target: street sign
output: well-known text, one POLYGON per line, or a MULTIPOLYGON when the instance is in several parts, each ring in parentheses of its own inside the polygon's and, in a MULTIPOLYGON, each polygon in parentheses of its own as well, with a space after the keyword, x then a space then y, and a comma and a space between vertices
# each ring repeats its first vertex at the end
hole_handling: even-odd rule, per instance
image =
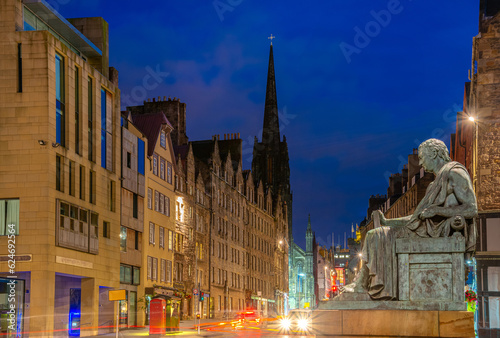
POLYGON ((108 297, 109 301, 115 301, 122 300, 126 300, 126 290, 110 290, 108 293, 108 297))
POLYGON ((196 295, 194 296, 198 295, 198 289, 194 288, 196 289, 193 289, 193 295, 196 295))

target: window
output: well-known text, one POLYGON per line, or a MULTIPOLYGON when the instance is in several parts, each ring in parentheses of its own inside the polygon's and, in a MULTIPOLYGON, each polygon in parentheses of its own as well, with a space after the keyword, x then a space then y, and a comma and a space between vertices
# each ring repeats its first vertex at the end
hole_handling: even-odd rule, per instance
POLYGON ((152 276, 152 280, 153 280, 157 281, 158 279, 157 273, 158 269, 158 258, 153 258, 152 276))
POLYGON ((93 204, 96 204, 96 181, 95 172, 91 170, 90 169, 89 176, 89 202, 93 204))
POLYGON ((166 261, 165 259, 161 259, 160 264, 160 280, 161 282, 165 282, 166 278, 166 261))
POLYGON ((159 194, 159 209, 158 211, 163 214, 164 214, 164 195, 160 193, 159 194))
POLYGON ((158 156, 157 154, 153 154, 153 174, 156 176, 158 176, 158 156))
POLYGON ((133 218, 137 219, 138 217, 138 195, 135 193, 133 193, 133 218))
POLYGON ((81 154, 80 143, 80 133, 81 135, 80 126, 81 126, 80 121, 80 71, 78 67, 75 67, 75 74, 74 72, 75 80, 75 134, 75 152, 80 155, 81 154))
POLYGON ((168 183, 171 184, 172 184, 172 164, 169 162, 167 162, 167 176, 166 178, 168 183))
POLYGON ((154 245, 155 243, 155 224, 151 222, 150 221, 149 228, 149 243, 154 245))
POLYGON ((79 197, 81 200, 85 200, 85 168, 82 166, 80 166, 79 175, 79 197))
POLYGON ((171 283, 172 281, 172 261, 167 260, 167 272, 166 279, 167 283, 171 283))
POLYGON ((101 167, 106 168, 104 169, 112 170, 113 157, 112 122, 112 105, 113 107, 112 97, 111 93, 110 93, 103 88, 101 88, 101 167))
POLYGON ((178 233, 175 233, 175 251, 178 252, 182 252, 183 250, 183 235, 178 233))
POLYGON ((164 130, 161 131, 160 139, 160 143, 161 147, 166 148, 166 134, 164 130))
POLYGON ((127 168, 131 169, 131 153, 129 152, 127 152, 126 157, 126 162, 127 168))
POLYGON ((152 209, 152 195, 153 193, 151 188, 148 188, 148 208, 151 209, 152 209))
POLYGON ((18 92, 21 93, 22 91, 22 43, 18 43, 18 84, 18 92))
POLYGON ((164 201, 165 205, 165 211, 164 213, 166 216, 170 216, 170 201, 169 197, 165 196, 164 195, 165 203, 164 201))
POLYGON ((132 266, 124 265, 120 265, 120 283, 131 284, 132 284, 133 279, 132 278, 132 266))
MULTIPOLYGON (((106 238, 110 238, 110 234, 111 230, 110 227, 110 223, 106 221, 103 221, 103 237, 106 238)), ((120 233, 120 237, 122 236, 120 233)), ((126 237, 126 234, 125 235, 126 237)))
POLYGON ((135 236, 134 240, 135 240, 134 246, 135 250, 139 250, 139 242, 140 244, 139 235, 139 231, 135 231, 135 236))
POLYGON ((19 235, 19 199, 0 199, 0 235, 9 235, 13 234, 15 235, 19 235), (14 230, 14 232, 11 231, 14 230))
POLYGON ((174 243, 174 235, 173 231, 169 230, 168 233, 168 249, 169 251, 173 251, 174 243))
POLYGON ((160 248, 164 248, 165 247, 164 238, 164 231, 165 229, 163 227, 159 227, 159 244, 160 248))
POLYGON ((140 268, 138 267, 133 267, 133 284, 135 285, 139 285, 140 283, 140 268))
POLYGON ((127 251, 127 228, 122 226, 121 225, 120 238, 120 251, 125 252, 127 251))
POLYGON ((94 162, 95 161, 94 156, 94 136, 93 113, 93 79, 90 77, 88 77, 88 158, 89 160, 94 162))
POLYGON ((65 147, 65 85, 64 62, 64 58, 60 54, 56 53, 55 59, 56 81, 56 142, 60 144, 61 146, 65 147))
POLYGON ((137 170, 139 174, 145 175, 145 142, 139 138, 138 139, 138 163, 137 170))
POLYGON ((151 280, 152 278, 152 272, 153 258, 150 256, 148 256, 147 259, 147 279, 151 280))
POLYGON ((109 210, 114 212, 116 210, 115 207, 115 182, 112 180, 110 180, 109 183, 108 200, 109 206, 109 210))
POLYGON ((178 262, 176 262, 175 276, 175 280, 178 281, 182 281, 183 279, 183 264, 178 262))
POLYGON ((161 158, 160 159, 160 178, 164 180, 165 180, 165 159, 161 158))
POLYGON ((56 200, 57 205, 56 222, 56 245, 80 251, 94 254, 98 253, 98 214, 91 212, 87 209, 60 200, 56 200))
POLYGON ((56 190, 63 192, 64 191, 63 170, 63 160, 61 156, 57 155, 56 156, 56 190))
POLYGON ((155 190, 155 211, 159 211, 159 192, 155 190))

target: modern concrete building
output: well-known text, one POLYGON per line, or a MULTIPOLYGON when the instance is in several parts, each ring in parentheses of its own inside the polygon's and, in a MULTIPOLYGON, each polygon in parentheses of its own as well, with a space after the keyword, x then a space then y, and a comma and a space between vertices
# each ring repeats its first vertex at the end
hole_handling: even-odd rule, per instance
POLYGON ((138 309, 138 296, 144 292, 145 281, 141 281, 141 269, 144 276, 143 263, 142 259, 144 231, 145 185, 145 171, 147 138, 141 131, 134 126, 127 116, 122 116, 121 139, 121 207, 120 211, 121 217, 120 240, 120 289, 126 289, 127 299, 120 302, 119 306, 120 316, 120 325, 126 327, 134 327, 143 323, 144 313, 138 309))
MULTIPOLYGON (((67 330, 80 329, 80 336, 98 334, 98 326, 114 324, 114 307, 107 299, 107 291, 119 287, 120 265, 120 183, 120 154, 117 150, 120 143, 120 125, 118 77, 117 71, 109 67, 108 48, 108 24, 101 18, 65 19, 43 0, 0 0, 0 7, 0 173, 0 252, 1 290, 6 290, 9 280, 15 284, 16 332, 31 332, 29 336, 49 337, 68 334, 67 330), (12 229, 15 236, 10 251, 8 235, 12 229), (10 262, 9 252, 15 259, 15 268, 10 262)), ((0 299, 1 330, 9 337, 19 336, 4 325, 5 312, 9 305, 5 294, 0 299)))

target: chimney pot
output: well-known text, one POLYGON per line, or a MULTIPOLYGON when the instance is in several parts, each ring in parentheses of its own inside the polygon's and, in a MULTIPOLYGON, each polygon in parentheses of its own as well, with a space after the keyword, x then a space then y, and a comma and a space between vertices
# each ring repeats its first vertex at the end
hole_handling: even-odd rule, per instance
POLYGON ((166 101, 166 96, 163 96, 163 101, 166 101))
POLYGON ((238 139, 240 139, 240 133, 236 134, 238 135, 238 139))
POLYGON ((156 102, 155 99, 156 98, 152 98, 152 102, 156 102))
POLYGON ((176 101, 176 97, 175 96, 173 100, 176 101))
POLYGON ((171 97, 169 95, 168 100, 169 101, 171 101, 171 97))
POLYGON ((151 102, 151 99, 149 98, 146 100, 149 102, 151 102))

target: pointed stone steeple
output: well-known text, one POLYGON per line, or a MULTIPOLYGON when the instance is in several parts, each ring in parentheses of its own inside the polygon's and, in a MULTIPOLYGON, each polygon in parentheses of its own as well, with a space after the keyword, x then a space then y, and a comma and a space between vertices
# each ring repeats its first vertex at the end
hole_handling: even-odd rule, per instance
POLYGON ((308 221, 306 233, 306 253, 311 253, 313 249, 313 242, 314 234, 312 230, 311 225, 310 215, 309 213, 308 220, 308 221))
POLYGON ((272 42, 270 48, 267 83, 265 105, 262 139, 263 144, 271 146, 274 144, 279 144, 280 138, 278 112, 275 77, 274 66, 273 49, 272 42))

